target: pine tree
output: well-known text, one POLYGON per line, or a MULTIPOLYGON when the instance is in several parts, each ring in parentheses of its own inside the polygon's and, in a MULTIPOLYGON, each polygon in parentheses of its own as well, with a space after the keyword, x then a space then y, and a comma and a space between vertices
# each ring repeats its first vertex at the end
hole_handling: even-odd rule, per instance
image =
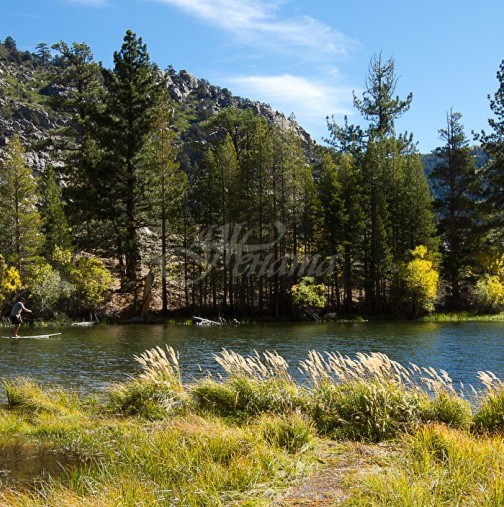
MULTIPOLYGON (((318 243, 318 251, 327 255, 337 256, 340 266, 343 260, 341 260, 344 241, 344 234, 346 223, 343 188, 338 167, 331 153, 326 153, 324 157, 317 182, 322 214, 323 231, 318 243)), ((339 310, 341 302, 338 278, 339 273, 336 271, 334 279, 336 296, 336 304, 339 310)), ((345 308, 351 307, 351 290, 350 292, 350 301, 345 300, 345 308)))
POLYGON ((317 183, 322 207, 324 225, 319 242, 319 252, 325 252, 329 255, 337 256, 339 268, 334 277, 336 293, 336 301, 338 308, 342 304, 346 313, 351 313, 353 309, 353 294, 354 288, 359 286, 357 268, 362 263, 363 237, 365 229, 364 216, 364 200, 362 174, 359 170, 355 158, 346 152, 345 154, 326 154, 317 183), (341 304, 340 288, 344 292, 341 304), (339 283, 340 276, 342 280, 342 288, 339 283))
POLYGON ((26 164, 24 150, 18 136, 14 136, 10 140, 9 144, 2 154, 0 165, 0 251, 4 257, 6 262, 16 267, 23 275, 40 253, 44 242, 44 238, 41 232, 42 222, 37 206, 39 199, 37 184, 26 164))
POLYGON ((96 182, 99 199, 98 204, 102 220, 108 221, 113 225, 115 244, 115 253, 120 265, 123 290, 135 289, 139 276, 141 257, 139 238, 139 229, 145 225, 146 213, 149 206, 145 157, 148 137, 155 125, 155 113, 164 82, 159 79, 156 67, 150 61, 146 45, 131 31, 127 31, 120 51, 114 53, 114 66, 112 70, 102 69, 105 91, 105 106, 98 116, 98 144, 103 153, 96 182))
POLYGON ((13 38, 12 36, 7 36, 4 40, 3 42, 3 46, 10 51, 16 52, 17 50, 17 46, 16 42, 13 38))
MULTIPOLYGON (((253 252, 259 266, 263 265, 269 252, 263 246, 273 241, 271 224, 275 221, 273 214, 273 203, 271 198, 272 188, 272 171, 274 155, 274 141, 271 129, 264 118, 257 118, 246 170, 247 176, 247 200, 242 208, 247 211, 247 215, 244 219, 252 232, 250 241, 260 247, 253 252)), ((252 269, 249 273, 248 281, 247 310, 251 312, 257 311, 262 314, 268 306, 265 295, 265 289, 266 285, 264 276, 260 276, 256 269, 252 269)))
POLYGON ((361 200, 365 228, 362 236, 364 284, 368 310, 374 312, 394 311, 398 309, 400 293, 398 270, 400 263, 405 261, 409 251, 420 243, 433 244, 433 218, 428 190, 418 154, 414 148, 412 137, 407 134, 397 135, 395 131, 395 121, 409 109, 412 101, 411 93, 404 101, 394 95, 397 82, 394 59, 383 61, 380 54, 371 60, 365 90, 361 100, 354 95, 354 105, 369 124, 365 130, 348 124, 347 119, 343 128, 329 122, 332 145, 342 153, 351 153, 361 174, 362 189, 361 200))
POLYGON ((102 243, 101 235, 96 234, 99 230, 95 225, 97 207, 96 180, 96 168, 100 156, 95 138, 97 128, 95 121, 97 112, 100 108, 100 99, 102 95, 101 85, 100 66, 94 62, 91 50, 85 43, 74 43, 70 46, 62 41, 51 47, 58 52, 59 66, 50 68, 49 77, 54 84, 65 89, 65 93, 57 94, 50 97, 50 106, 57 111, 69 115, 70 119, 63 127, 57 128, 51 132, 51 143, 54 148, 54 158, 65 163, 58 168, 58 176, 62 182, 63 196, 67 205, 66 209, 74 238, 83 248, 88 248, 93 241, 98 244, 102 243))
POLYGON ((490 158, 483 170, 484 181, 482 185, 487 224, 491 232, 489 236, 492 243, 501 245, 504 239, 504 59, 500 65, 497 75, 499 87, 492 99, 489 95, 490 108, 494 116, 487 121, 492 130, 488 133, 483 131, 475 138, 481 142, 481 146, 490 158))
POLYGON ((160 262, 162 274, 161 286, 162 290, 162 310, 165 314, 168 310, 168 278, 167 267, 170 237, 174 242, 176 236, 181 236, 183 232, 185 198, 187 189, 187 177, 176 160, 179 150, 177 143, 177 137, 170 124, 172 116, 172 107, 167 97, 162 95, 158 109, 155 124, 147 147, 148 153, 147 160, 149 176, 149 185, 151 189, 150 199, 152 204, 149 215, 149 223, 160 232, 161 246, 160 262))
POLYGON ((413 97, 411 93, 407 96, 406 100, 401 100, 398 96, 394 96, 397 83, 397 79, 395 71, 395 62, 392 58, 384 62, 380 54, 373 57, 370 63, 366 83, 366 87, 362 99, 358 99, 354 93, 354 105, 361 113, 370 125, 369 129, 373 137, 395 137, 395 120, 402 116, 410 107, 413 97))
POLYGON ((72 245, 69 228, 62 202, 62 192, 57 182, 55 171, 51 165, 45 169, 40 182, 41 199, 39 203, 39 209, 43 222, 42 231, 45 237, 45 242, 43 252, 47 260, 50 259, 56 247, 65 250, 71 249, 72 245))
POLYGON ((195 214, 195 220, 203 229, 214 227, 214 241, 221 240, 220 252, 213 252, 219 260, 218 265, 210 273, 208 290, 211 294, 212 305, 217 305, 219 301, 223 308, 232 308, 234 312, 244 305, 246 284, 243 277, 234 276, 236 256, 233 232, 239 229, 250 234, 252 238, 256 237, 253 229, 255 225, 256 196, 255 192, 256 178, 256 168, 252 159, 257 125, 260 120, 249 110, 241 110, 234 108, 225 108, 207 121, 201 126, 207 135, 208 142, 205 156, 195 175, 195 184, 192 192, 195 214))
POLYGON ((37 57, 44 66, 49 62, 51 56, 51 52, 49 47, 46 43, 42 42, 36 45, 36 53, 35 53, 37 57))
POLYGON ((435 149, 433 153, 440 162, 432 170, 429 176, 432 181, 435 196, 434 207, 438 217, 438 229, 442 240, 443 266, 443 274, 449 284, 448 307, 455 310, 460 309, 464 301, 461 292, 465 274, 466 268, 474 264, 474 255, 477 250, 477 233, 478 215, 476 191, 479 186, 475 165, 475 161, 461 122, 462 114, 451 111, 447 116, 446 128, 441 129, 439 133, 444 145, 435 149))

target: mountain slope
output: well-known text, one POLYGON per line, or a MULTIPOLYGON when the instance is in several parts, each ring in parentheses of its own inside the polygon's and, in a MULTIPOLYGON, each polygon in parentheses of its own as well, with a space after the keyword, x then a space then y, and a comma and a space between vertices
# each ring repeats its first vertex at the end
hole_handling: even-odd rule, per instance
MULTIPOLYGON (((7 138, 17 133, 26 147, 28 163, 35 171, 42 172, 49 162, 49 154, 42 149, 38 149, 37 145, 48 136, 50 130, 62 125, 66 121, 65 117, 54 112, 49 105, 48 98, 51 94, 63 93, 48 80, 48 71, 56 68, 50 63, 42 62, 38 56, 28 52, 21 53, 14 48, 8 49, 0 43, 0 147, 5 146, 7 138)), ((164 74, 166 78, 168 90, 173 101, 175 114, 174 121, 183 138, 193 134, 188 134, 189 130, 226 107, 233 107, 252 110, 254 114, 265 117, 270 123, 284 125, 290 122, 282 113, 275 111, 267 104, 232 95, 231 91, 212 85, 204 79, 198 79, 184 70, 177 72, 171 66, 164 74)), ((294 125, 306 149, 309 153, 314 143, 307 132, 299 126, 294 125)))

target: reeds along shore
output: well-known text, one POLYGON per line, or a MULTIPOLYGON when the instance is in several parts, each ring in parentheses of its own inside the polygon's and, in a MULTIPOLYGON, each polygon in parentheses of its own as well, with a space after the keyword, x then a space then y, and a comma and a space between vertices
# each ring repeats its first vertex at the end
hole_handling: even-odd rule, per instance
MULTIPOLYGON (((478 391, 472 387, 465 393, 463 385, 456 389, 447 371, 409 364, 405 366, 380 353, 357 353, 355 359, 336 353, 309 352, 306 360, 300 362, 298 366, 306 381, 297 383, 291 375, 287 361, 277 353, 268 351, 246 357, 225 349, 213 356, 225 373, 216 378, 208 374, 188 385, 182 382, 178 353, 168 345, 164 348, 158 346, 133 358, 141 365, 141 371, 124 382, 113 384, 102 401, 102 411, 111 415, 138 415, 150 420, 160 420, 177 415, 192 412, 239 418, 251 417, 266 413, 281 414, 298 413, 309 419, 319 434, 374 442, 393 437, 399 432, 411 430, 423 423, 438 422, 454 427, 482 432, 504 432, 504 383, 491 372, 477 372, 482 388, 478 391)), ((26 378, 3 380, 10 409, 37 403, 33 390, 39 392, 38 398, 44 407, 43 389, 26 378)), ((57 392, 63 397, 77 397, 60 390, 49 389, 47 399, 57 392)))
POLYGON ((283 414, 296 412, 306 417, 320 434, 376 442, 413 429, 424 423, 438 422, 457 428, 486 432, 504 431, 504 390, 502 382, 492 372, 477 372, 483 387, 479 392, 471 387, 469 394, 455 388, 447 371, 413 365, 404 366, 381 353, 357 354, 355 359, 336 353, 309 352, 307 359, 300 362, 299 367, 307 382, 297 383, 290 374, 288 362, 276 352, 266 352, 246 357, 225 349, 214 356, 226 374, 216 379, 210 376, 186 386, 182 383, 177 353, 168 345, 165 350, 158 346, 136 358, 143 368, 142 372, 128 382, 113 386, 109 394, 109 402, 114 409, 122 413, 139 414, 153 418, 187 410, 202 411, 228 417, 247 417, 266 413, 283 414))
POLYGON ((316 466, 313 450, 321 440, 337 440, 344 450, 349 441, 366 442, 401 441, 405 447, 401 468, 387 467, 387 480, 374 475, 350 497, 361 501, 348 505, 407 505, 393 502, 409 489, 426 496, 441 488, 439 503, 414 503, 410 505, 462 505, 445 501, 447 494, 457 497, 453 480, 446 479, 448 473, 481 479, 481 471, 469 471, 467 460, 472 459, 474 467, 492 467, 486 479, 469 486, 476 505, 496 505, 504 488, 501 480, 504 464, 502 451, 504 428, 504 387, 500 379, 488 371, 477 374, 484 387, 465 393, 455 388, 447 372, 412 365, 404 366, 381 354, 357 354, 354 359, 335 353, 311 352, 298 366, 306 381, 295 382, 285 359, 275 352, 256 353, 246 357, 225 349, 214 356, 224 373, 216 378, 208 375, 185 385, 182 381, 178 354, 171 346, 153 348, 135 358, 142 367, 138 374, 114 385, 101 397, 85 397, 51 386, 43 387, 27 378, 2 379, 9 405, 0 411, 0 462, 4 450, 33 446, 76 457, 74 465, 60 477, 45 479, 29 491, 12 482, 0 492, 0 505, 29 507, 46 505, 97 506, 179 505, 190 506, 264 506, 273 504, 260 500, 316 466), (425 480, 426 474, 438 477, 436 485, 425 480), (373 495, 377 492, 386 499, 382 504, 373 495), (460 442, 462 451, 456 452, 455 442, 460 442), (477 503, 484 497, 491 503, 477 503))

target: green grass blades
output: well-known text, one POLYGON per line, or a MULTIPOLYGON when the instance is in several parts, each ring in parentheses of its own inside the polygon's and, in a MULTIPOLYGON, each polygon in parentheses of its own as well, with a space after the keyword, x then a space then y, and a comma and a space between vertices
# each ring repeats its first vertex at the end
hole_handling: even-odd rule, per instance
POLYGON ((37 414, 35 413, 45 412, 53 414, 66 414, 79 409, 79 402, 77 394, 73 393, 54 387, 47 387, 43 388, 38 384, 30 379, 21 377, 9 379, 2 379, 1 382, 5 390, 9 407, 18 409, 28 413, 37 414))
POLYGON ((421 417, 424 422, 432 422, 443 423, 451 427, 461 429, 468 429, 472 423, 472 411, 470 402, 450 392, 442 391, 433 396, 425 400, 425 404, 422 409, 422 413, 421 417))
POLYGON ((365 471, 358 479, 351 498, 343 505, 352 506, 379 506, 402 507, 411 506, 454 507, 464 505, 495 506, 503 505, 504 497, 504 442, 501 438, 475 437, 470 434, 439 425, 433 425, 422 428, 404 440, 406 444, 405 451, 391 458, 386 465, 374 470, 365 471))
POLYGON ((258 433, 267 444, 278 447, 285 450, 290 453, 295 453, 308 448, 312 445, 316 435, 316 429, 314 423, 305 415, 299 412, 294 412, 281 415, 263 415, 257 420, 258 433))
POLYGON ((340 384, 336 384, 329 381, 321 382, 313 389, 310 408, 310 414, 318 428, 323 433, 336 437, 376 442, 396 436, 398 432, 406 430, 419 423, 424 395, 415 390, 408 390, 404 386, 392 383, 380 382, 376 380, 362 381, 352 380, 340 384))

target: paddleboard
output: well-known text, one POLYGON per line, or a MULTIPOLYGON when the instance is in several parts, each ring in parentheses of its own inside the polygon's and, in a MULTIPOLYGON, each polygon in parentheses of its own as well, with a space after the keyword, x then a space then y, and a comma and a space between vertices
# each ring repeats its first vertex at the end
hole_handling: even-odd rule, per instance
POLYGON ((20 336, 16 337, 10 336, 3 336, 0 338, 11 339, 28 339, 26 338, 35 339, 43 339, 61 335, 63 333, 54 333, 52 334, 39 335, 27 336, 20 336))

